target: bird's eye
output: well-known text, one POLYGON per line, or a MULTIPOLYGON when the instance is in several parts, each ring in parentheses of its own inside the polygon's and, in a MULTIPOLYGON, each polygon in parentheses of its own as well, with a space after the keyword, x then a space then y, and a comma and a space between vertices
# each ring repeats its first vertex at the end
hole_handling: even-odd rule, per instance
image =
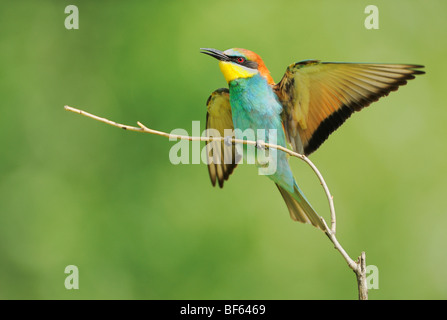
POLYGON ((245 62, 245 58, 241 57, 237 57, 236 61, 239 63, 244 63, 245 62))

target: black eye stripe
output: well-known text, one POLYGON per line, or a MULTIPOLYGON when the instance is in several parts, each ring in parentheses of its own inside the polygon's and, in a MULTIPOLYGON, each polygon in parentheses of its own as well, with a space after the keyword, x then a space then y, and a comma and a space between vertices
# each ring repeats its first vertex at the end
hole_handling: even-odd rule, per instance
POLYGON ((249 68, 253 69, 257 69, 258 67, 258 63, 254 61, 250 61, 246 60, 243 65, 249 68))
POLYGON ((248 60, 245 58, 243 58, 244 60, 243 62, 239 62, 238 59, 238 58, 242 58, 240 56, 230 56, 228 57, 232 60, 231 61, 243 66, 253 69, 257 69, 258 67, 258 66, 257 62, 248 60))
POLYGON ((232 60, 231 61, 242 65, 244 63, 247 61, 245 58, 243 58, 244 60, 242 63, 237 60, 241 58, 240 56, 230 56, 228 57, 232 60))

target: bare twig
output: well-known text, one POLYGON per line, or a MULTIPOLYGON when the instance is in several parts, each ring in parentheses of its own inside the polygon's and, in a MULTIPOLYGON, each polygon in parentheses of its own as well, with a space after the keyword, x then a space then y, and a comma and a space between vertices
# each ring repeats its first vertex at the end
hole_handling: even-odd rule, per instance
POLYGON ((358 259, 357 263, 357 267, 358 271, 354 270, 357 276, 359 300, 368 300, 368 289, 366 279, 366 256, 365 252, 362 252, 358 259))
MULTIPOLYGON (((317 176, 324 190, 328 200, 331 217, 331 227, 329 228, 323 217, 319 216, 325 228, 324 231, 334 246, 340 253, 347 263, 350 268, 355 272, 357 279, 359 295, 360 300, 368 300, 368 291, 366 283, 366 265, 365 254, 363 251, 357 262, 352 260, 338 241, 336 237, 336 221, 335 208, 333 198, 323 177, 316 166, 305 156, 282 146, 268 143, 264 143, 265 147, 280 150, 292 156, 299 158, 308 164, 317 176)), ((76 113, 113 126, 126 130, 153 134, 169 138, 171 140, 176 140, 203 141, 207 142, 214 141, 223 141, 226 137, 199 137, 171 134, 151 129, 147 127, 140 122, 137 123, 139 127, 135 127, 121 124, 69 106, 64 106, 65 110, 76 113)), ((257 141, 242 140, 234 138, 230 140, 233 144, 239 144, 256 145, 257 141)))

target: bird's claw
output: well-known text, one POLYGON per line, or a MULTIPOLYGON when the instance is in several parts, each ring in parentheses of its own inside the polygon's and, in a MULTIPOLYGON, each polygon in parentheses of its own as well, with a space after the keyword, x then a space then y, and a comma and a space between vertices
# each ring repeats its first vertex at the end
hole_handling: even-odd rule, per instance
POLYGON ((265 150, 265 142, 262 140, 257 140, 256 143, 256 148, 260 149, 265 150))
POLYGON ((224 143, 226 146, 230 146, 234 143, 232 143, 232 138, 231 136, 227 136, 225 137, 224 138, 224 143))

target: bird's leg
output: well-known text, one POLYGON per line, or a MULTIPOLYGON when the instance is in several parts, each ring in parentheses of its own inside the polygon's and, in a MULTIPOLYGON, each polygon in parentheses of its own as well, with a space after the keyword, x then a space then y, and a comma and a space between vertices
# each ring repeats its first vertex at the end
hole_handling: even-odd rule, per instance
POLYGON ((256 140, 256 145, 255 145, 258 150, 256 160, 257 158, 257 164, 262 167, 267 167, 269 162, 269 158, 266 150, 265 141, 264 141, 260 139, 256 140))
POLYGON ((224 144, 227 146, 231 146, 233 144, 232 141, 233 137, 231 136, 227 136, 225 137, 224 138, 224 144))
POLYGON ((256 148, 263 150, 265 150, 265 141, 261 140, 256 140, 256 148))

